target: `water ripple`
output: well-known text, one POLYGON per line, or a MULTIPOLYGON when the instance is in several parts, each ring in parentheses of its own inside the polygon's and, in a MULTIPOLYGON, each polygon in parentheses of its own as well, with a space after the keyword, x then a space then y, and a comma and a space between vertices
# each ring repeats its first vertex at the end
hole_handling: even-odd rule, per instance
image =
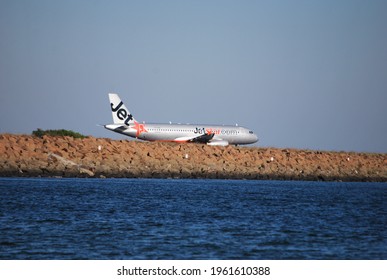
POLYGON ((387 183, 340 183, 257 181, 186 180, 114 179, 20 179, 0 178, 0 259, 7 259, 387 259, 387 209, 385 199, 387 192, 387 183))

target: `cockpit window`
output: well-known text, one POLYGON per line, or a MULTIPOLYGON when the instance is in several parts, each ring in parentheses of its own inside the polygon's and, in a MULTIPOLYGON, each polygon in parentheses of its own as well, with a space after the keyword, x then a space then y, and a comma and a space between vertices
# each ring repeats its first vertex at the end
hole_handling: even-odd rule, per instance
POLYGON ((253 131, 249 131, 249 134, 253 134, 253 131))

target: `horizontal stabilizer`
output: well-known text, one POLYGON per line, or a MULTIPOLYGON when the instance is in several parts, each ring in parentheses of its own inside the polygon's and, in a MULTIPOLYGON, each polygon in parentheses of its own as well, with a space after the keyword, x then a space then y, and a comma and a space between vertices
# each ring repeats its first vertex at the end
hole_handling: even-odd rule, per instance
POLYGON ((129 127, 124 125, 118 124, 107 124, 109 125, 104 125, 105 128, 119 133, 123 133, 125 130, 129 128, 129 127))

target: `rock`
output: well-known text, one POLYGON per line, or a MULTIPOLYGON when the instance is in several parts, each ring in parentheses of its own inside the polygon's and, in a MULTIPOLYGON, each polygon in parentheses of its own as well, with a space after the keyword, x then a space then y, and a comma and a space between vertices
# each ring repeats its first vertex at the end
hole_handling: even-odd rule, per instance
POLYGON ((79 173, 82 174, 86 174, 91 177, 95 176, 93 175, 95 174, 91 171, 87 169, 83 168, 79 168, 79 173))
POLYGON ((169 177, 190 178, 284 179, 305 180, 336 180, 387 181, 387 154, 377 154, 312 151, 306 150, 246 147, 212 147, 200 144, 153 143, 96 138, 74 139, 70 137, 55 137, 45 136, 41 138, 23 135, 0 134, 0 176, 32 176, 117 177, 152 177, 165 178, 169 177))

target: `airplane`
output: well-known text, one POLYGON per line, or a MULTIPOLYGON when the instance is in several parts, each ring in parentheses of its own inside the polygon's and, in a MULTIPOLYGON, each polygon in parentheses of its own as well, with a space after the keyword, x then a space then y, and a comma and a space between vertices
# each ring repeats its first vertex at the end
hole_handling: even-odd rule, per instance
POLYGON ((138 139, 149 141, 180 142, 184 142, 201 143, 214 146, 241 145, 254 143, 258 141, 258 137, 250 130, 244 127, 238 126, 195 124, 149 123, 140 123, 132 115, 116 93, 109 93, 109 98, 114 124, 103 125, 106 129, 138 139))

